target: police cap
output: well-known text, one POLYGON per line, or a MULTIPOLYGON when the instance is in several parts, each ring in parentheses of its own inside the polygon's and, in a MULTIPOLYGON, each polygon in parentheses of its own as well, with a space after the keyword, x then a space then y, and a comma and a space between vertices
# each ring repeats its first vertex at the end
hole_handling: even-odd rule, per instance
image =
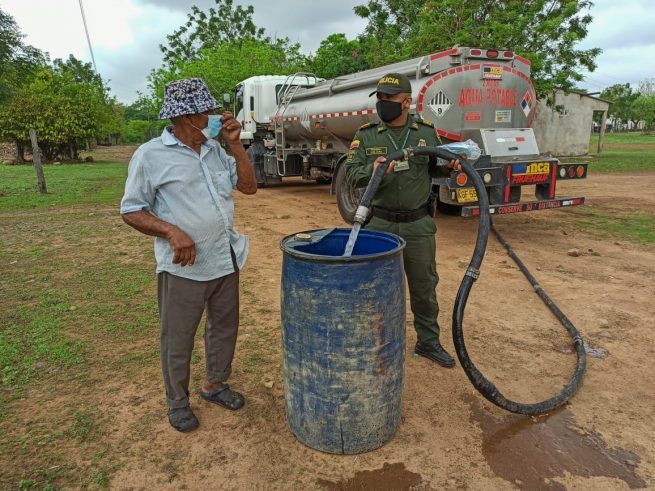
POLYGON ((372 92, 369 97, 377 93, 381 93, 393 95, 400 93, 412 93, 410 80, 406 76, 399 73, 390 73, 385 75, 379 80, 375 91, 372 92))

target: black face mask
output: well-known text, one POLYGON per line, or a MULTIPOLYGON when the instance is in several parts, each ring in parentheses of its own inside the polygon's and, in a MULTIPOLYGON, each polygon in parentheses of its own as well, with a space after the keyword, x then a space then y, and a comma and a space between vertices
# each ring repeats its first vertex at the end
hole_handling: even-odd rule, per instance
POLYGON ((378 115, 383 122, 389 122, 394 120, 401 116, 402 112, 402 103, 388 100, 378 100, 376 104, 376 110, 378 115))

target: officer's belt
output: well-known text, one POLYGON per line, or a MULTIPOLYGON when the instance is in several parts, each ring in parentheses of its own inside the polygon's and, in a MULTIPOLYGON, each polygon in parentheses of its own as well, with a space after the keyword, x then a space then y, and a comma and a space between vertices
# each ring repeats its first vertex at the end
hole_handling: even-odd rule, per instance
POLYGON ((372 215, 379 218, 392 222, 401 223, 413 222, 429 214, 428 204, 414 210, 404 211, 394 211, 379 207, 372 207, 372 215))

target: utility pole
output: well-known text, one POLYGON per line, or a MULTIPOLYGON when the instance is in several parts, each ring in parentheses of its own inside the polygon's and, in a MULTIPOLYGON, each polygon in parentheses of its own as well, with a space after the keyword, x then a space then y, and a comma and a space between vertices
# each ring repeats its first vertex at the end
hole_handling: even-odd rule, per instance
POLYGON ((85 30, 87 40, 94 68, 94 70, 97 74, 98 72, 95 59, 89 34, 88 30, 87 23, 84 11, 82 0, 79 0, 80 9, 85 30))
POLYGON ((40 150, 38 146, 36 131, 30 128, 29 133, 32 145, 33 161, 37 177, 39 192, 41 194, 47 194, 47 191, 45 179, 43 172, 41 160, 40 150))

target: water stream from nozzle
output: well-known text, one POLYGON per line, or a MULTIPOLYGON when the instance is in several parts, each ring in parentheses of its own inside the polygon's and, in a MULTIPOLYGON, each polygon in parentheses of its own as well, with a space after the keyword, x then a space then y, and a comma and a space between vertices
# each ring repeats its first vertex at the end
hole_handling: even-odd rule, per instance
POLYGON ((386 171, 390 162, 401 159, 405 154, 403 150, 398 150, 389 155, 386 160, 378 165, 373 173, 369 182, 363 194, 353 220, 353 225, 343 256, 351 256, 361 227, 365 222, 370 212, 371 202, 381 182, 382 178, 386 171))
POLYGON ((355 222, 351 230, 345 249, 343 256, 346 257, 351 257, 359 232, 361 228, 361 223, 355 222))

